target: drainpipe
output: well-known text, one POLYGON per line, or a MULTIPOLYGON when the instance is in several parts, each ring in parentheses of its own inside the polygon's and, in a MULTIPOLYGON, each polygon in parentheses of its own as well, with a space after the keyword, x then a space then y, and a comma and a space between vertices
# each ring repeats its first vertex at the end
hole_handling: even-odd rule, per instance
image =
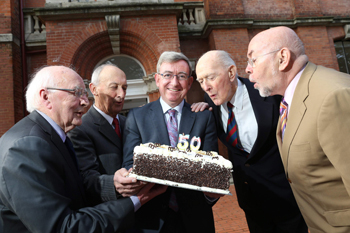
POLYGON ((24 91, 28 83, 27 71, 27 67, 25 41, 24 23, 23 4, 23 0, 20 0, 20 15, 21 43, 21 50, 22 70, 22 79, 23 93, 22 97, 23 109, 23 117, 27 115, 26 109, 25 92, 26 91, 24 91))

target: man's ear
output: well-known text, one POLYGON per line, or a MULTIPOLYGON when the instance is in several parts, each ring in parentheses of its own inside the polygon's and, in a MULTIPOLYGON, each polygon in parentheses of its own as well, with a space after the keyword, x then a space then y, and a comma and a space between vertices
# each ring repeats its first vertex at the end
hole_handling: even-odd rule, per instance
POLYGON ((191 76, 188 78, 188 82, 189 88, 190 88, 193 82, 193 76, 191 76))
POLYGON ((90 83, 89 86, 89 88, 91 92, 94 96, 98 96, 97 87, 92 83, 90 83))
POLYGON ((160 76, 157 72, 154 77, 156 82, 157 87, 159 88, 160 82, 162 78, 161 75, 160 76))
POLYGON ((228 72, 229 74, 229 78, 232 83, 234 80, 235 80, 237 71, 237 67, 235 65, 231 65, 229 68, 228 72))
POLYGON ((49 109, 53 108, 52 107, 52 103, 50 99, 48 94, 49 94, 48 90, 44 88, 42 88, 42 90, 41 88, 39 92, 40 100, 40 101, 43 105, 44 106, 49 109))
POLYGON ((286 70, 290 63, 291 59, 291 51, 287 48, 282 48, 278 53, 278 60, 279 70, 282 71, 286 70))

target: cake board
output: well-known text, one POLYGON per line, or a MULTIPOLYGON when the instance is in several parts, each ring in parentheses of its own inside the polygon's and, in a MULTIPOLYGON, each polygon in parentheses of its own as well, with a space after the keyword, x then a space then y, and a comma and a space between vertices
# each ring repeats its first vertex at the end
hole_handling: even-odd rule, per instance
POLYGON ((154 178, 138 175, 130 173, 128 176, 130 177, 134 177, 138 180, 153 183, 170 186, 175 187, 182 188, 199 191, 206 192, 221 194, 226 195, 232 195, 229 190, 225 190, 212 188, 206 187, 202 187, 188 184, 175 182, 167 180, 165 180, 154 178))

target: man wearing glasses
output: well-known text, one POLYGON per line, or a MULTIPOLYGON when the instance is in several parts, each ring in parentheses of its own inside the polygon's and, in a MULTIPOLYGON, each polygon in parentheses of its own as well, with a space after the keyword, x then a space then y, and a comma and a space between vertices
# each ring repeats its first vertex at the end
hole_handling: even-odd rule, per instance
POLYGON ((246 71, 249 75, 249 80, 254 83, 254 87, 259 90, 261 96, 282 95, 280 120, 276 131, 277 141, 287 177, 301 211, 309 228, 311 233, 326 232, 338 233, 343 232, 350 232, 350 171, 349 167, 350 161, 349 150, 350 116, 350 75, 318 65, 314 64, 308 60, 303 43, 294 31, 287 27, 276 27, 261 32, 254 37, 249 44, 247 55, 249 58, 279 49, 277 52, 259 59, 246 67, 246 71))
MULTIPOLYGON (((217 151, 217 140, 215 124, 213 116, 210 111, 206 111, 198 113, 191 112, 190 105, 184 101, 184 99, 193 82, 192 71, 191 65, 187 57, 181 53, 173 52, 163 52, 159 59, 157 66, 157 73, 155 76, 156 83, 159 89, 160 97, 159 99, 140 108, 131 109, 127 117, 124 133, 124 157, 123 166, 127 168, 132 167, 133 161, 133 151, 134 147, 140 144, 149 142, 170 145, 176 147, 179 134, 188 134, 190 139, 195 136, 201 138, 201 145, 200 150, 211 151, 217 151), (172 137, 172 130, 177 130, 176 136, 172 137)), ((136 228, 134 232, 162 232, 167 233, 200 232, 215 233, 212 209, 213 202, 201 192, 178 188, 169 187, 166 193, 160 195, 146 206, 141 208, 136 215, 136 228)))
POLYGON ((15 125, 0 138, 0 179, 0 232, 6 232, 27 233, 32 232, 70 232, 74 233, 99 232, 116 232, 125 230, 131 226, 134 220, 135 204, 139 201, 142 205, 155 196, 165 191, 164 187, 155 187, 150 184, 145 185, 135 197, 107 202, 91 207, 87 198, 72 145, 66 133, 82 123, 81 118, 88 101, 83 80, 78 74, 69 68, 62 66, 49 66, 40 70, 31 81, 26 91, 27 110, 31 113, 15 125))
MULTIPOLYGON (((259 93, 247 79, 238 77, 236 64, 227 52, 218 50, 206 52, 199 60, 196 68, 197 80, 206 93, 205 100, 213 110, 216 122, 218 137, 228 149, 229 157, 233 165, 233 177, 239 205, 244 210, 250 233, 307 233, 307 227, 297 205, 286 177, 278 150, 275 134, 279 115, 278 108, 280 100, 280 96, 265 98, 260 97, 259 93)), ((255 61, 258 57, 248 60, 249 64, 255 61)), ((199 109, 199 105, 192 107, 195 111, 199 109)), ((260 56, 267 56, 275 51, 260 56)))

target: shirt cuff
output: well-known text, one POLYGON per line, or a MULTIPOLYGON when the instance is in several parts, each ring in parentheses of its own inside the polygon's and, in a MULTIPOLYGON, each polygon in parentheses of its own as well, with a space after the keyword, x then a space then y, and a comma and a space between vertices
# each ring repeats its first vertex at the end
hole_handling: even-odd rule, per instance
POLYGON ((131 196, 130 198, 132 201, 134 205, 134 212, 136 212, 141 206, 141 204, 137 196, 131 196))
POLYGON ((218 198, 214 198, 207 196, 204 194, 205 197, 208 202, 211 203, 216 202, 214 201, 218 200, 218 198))

